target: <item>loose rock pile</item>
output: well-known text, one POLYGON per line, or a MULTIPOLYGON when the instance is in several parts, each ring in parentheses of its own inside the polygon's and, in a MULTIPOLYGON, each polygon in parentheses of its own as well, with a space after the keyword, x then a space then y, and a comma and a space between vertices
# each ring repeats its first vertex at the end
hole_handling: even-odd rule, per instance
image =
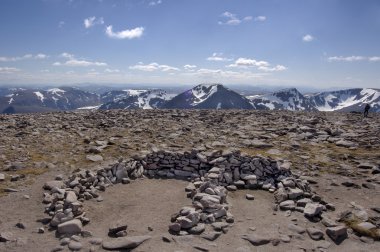
MULTIPOLYGON (((239 189, 263 189, 274 193, 275 203, 274 210, 297 211, 304 213, 305 217, 314 221, 320 221, 322 212, 329 210, 335 210, 333 205, 326 202, 318 195, 311 192, 308 181, 309 177, 298 177, 291 174, 289 163, 277 161, 259 156, 249 156, 233 150, 210 150, 197 150, 181 153, 155 150, 151 153, 135 156, 131 159, 125 161, 121 160, 114 165, 95 171, 78 171, 63 181, 60 175, 53 181, 47 182, 43 188, 50 191, 45 193, 43 202, 47 204, 46 211, 51 217, 50 226, 56 227, 59 234, 64 236, 86 232, 82 227, 90 221, 83 210, 83 201, 95 198, 101 202, 100 191, 105 191, 107 187, 117 183, 128 184, 130 180, 145 176, 153 178, 157 177, 186 179, 191 181, 185 189, 192 200, 192 206, 185 206, 177 213, 172 216, 169 231, 176 235, 201 234, 205 229, 205 224, 211 224, 216 233, 203 236, 210 240, 217 238, 235 219, 229 211, 229 206, 227 200, 227 192, 239 189)), ((334 241, 346 235, 346 227, 333 227, 339 231, 339 235, 331 229, 327 233, 334 241)), ((321 239, 322 235, 318 235, 316 239, 321 239)))

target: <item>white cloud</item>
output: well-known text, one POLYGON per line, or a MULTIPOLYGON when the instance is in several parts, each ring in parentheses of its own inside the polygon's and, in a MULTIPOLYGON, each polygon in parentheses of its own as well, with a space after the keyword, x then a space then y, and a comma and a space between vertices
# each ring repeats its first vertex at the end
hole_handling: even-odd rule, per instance
POLYGON ((71 59, 63 63, 57 62, 53 63, 53 66, 64 66, 81 67, 98 66, 107 66, 107 64, 103 62, 94 62, 83 60, 71 59))
POLYGON ((332 62, 336 62, 340 61, 345 62, 352 62, 363 61, 376 62, 380 61, 380 56, 368 56, 370 57, 362 56, 356 56, 352 55, 354 56, 333 56, 328 58, 328 61, 332 62))
POLYGON ((267 19, 266 16, 258 16, 253 19, 256 21, 262 22, 265 21, 267 19))
POLYGON ((269 63, 265 61, 258 61, 254 59, 246 58, 239 58, 235 61, 236 62, 227 66, 230 67, 240 67, 244 68, 249 67, 269 67, 269 63))
POLYGON ((308 34, 304 35, 306 36, 303 36, 302 40, 305 42, 310 42, 314 40, 315 39, 312 35, 308 34))
POLYGON ((71 59, 75 58, 74 57, 74 55, 66 52, 62 52, 64 53, 60 54, 60 57, 71 59))
POLYGON ((154 6, 158 5, 162 3, 162 0, 156 0, 158 1, 153 1, 149 2, 149 6, 154 6))
POLYGON ((56 66, 63 66, 80 67, 99 66, 107 66, 107 63, 94 61, 89 61, 81 59, 76 59, 74 55, 66 52, 65 52, 61 54, 60 53, 59 57, 67 59, 65 62, 55 62, 51 65, 56 66))
POLYGON ((328 61, 332 62, 333 61, 343 61, 348 62, 361 61, 369 59, 367 57, 359 56, 346 56, 348 57, 340 56, 333 56, 328 58, 328 61))
POLYGON ((44 54, 41 53, 36 55, 30 54, 26 54, 22 56, 10 57, 0 57, 0 62, 12 62, 24 60, 33 59, 44 59, 48 58, 48 56, 44 54))
POLYGON ((227 66, 228 67, 239 68, 243 68, 256 67, 258 70, 267 72, 282 71, 286 70, 287 69, 285 66, 281 65, 277 65, 273 67, 272 67, 270 63, 266 61, 259 61, 254 59, 246 58, 238 58, 234 63, 227 66))
POLYGON ((194 65, 187 64, 182 67, 186 70, 193 70, 198 67, 195 65, 194 65))
POLYGON ((107 66, 107 64, 103 62, 94 62, 83 60, 82 60, 73 59, 71 60, 66 61, 64 65, 71 66, 81 66, 85 67, 92 66, 107 66))
POLYGON ((121 71, 118 69, 110 69, 108 68, 104 70, 104 72, 109 73, 118 73, 121 71))
POLYGON ((212 56, 209 57, 205 60, 212 61, 221 61, 219 62, 227 61, 231 61, 234 59, 228 59, 230 58, 223 57, 223 53, 213 53, 212 56))
POLYGON ((282 71, 287 70, 287 67, 286 67, 282 65, 276 65, 275 67, 271 67, 265 66, 258 67, 258 69, 262 71, 269 72, 282 71))
POLYGON ((369 61, 375 62, 376 61, 380 61, 380 57, 378 56, 373 56, 369 58, 369 61))
POLYGON ((233 13, 227 11, 223 13, 222 12, 221 17, 226 21, 219 21, 218 24, 223 25, 223 24, 228 25, 239 25, 240 23, 249 21, 253 19, 252 16, 247 16, 241 19, 237 17, 237 15, 233 13))
POLYGON ((95 25, 99 25, 104 24, 104 20, 103 17, 98 18, 98 19, 94 16, 84 19, 84 22, 83 22, 86 29, 87 29, 95 25))
POLYGON ((161 71, 165 72, 172 71, 180 71, 180 69, 178 68, 166 65, 161 65, 155 62, 145 65, 141 62, 140 61, 137 65, 131 66, 130 65, 129 69, 134 70, 147 71, 145 72, 161 71))
POLYGON ((37 59, 45 59, 49 57, 48 55, 40 53, 41 54, 38 54, 34 57, 37 59))
POLYGON ((11 74, 17 72, 21 71, 20 70, 20 69, 12 67, 0 67, 0 74, 11 74))
POLYGON ((121 31, 117 32, 113 32, 113 30, 112 25, 106 27, 106 35, 111 38, 120 39, 132 39, 141 37, 143 35, 144 29, 143 27, 137 27, 133 29, 128 30, 128 29, 121 31))

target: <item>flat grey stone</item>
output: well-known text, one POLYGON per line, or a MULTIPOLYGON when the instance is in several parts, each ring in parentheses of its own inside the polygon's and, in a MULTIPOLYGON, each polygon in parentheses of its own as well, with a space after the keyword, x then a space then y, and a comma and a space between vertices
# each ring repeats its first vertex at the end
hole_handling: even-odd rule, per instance
POLYGON ((71 238, 66 237, 64 239, 63 237, 60 241, 60 245, 65 246, 69 244, 71 240, 69 239, 71 238))
POLYGON ((254 234, 250 235, 246 235, 242 236, 242 239, 247 240, 253 245, 256 246, 264 245, 270 243, 271 240, 267 237, 262 236, 254 234))
POLYGON ((254 195, 250 194, 246 194, 246 199, 249 200, 254 200, 254 195))
POLYGON ((100 155, 88 155, 87 154, 86 159, 93 162, 98 162, 103 161, 103 157, 100 155))
POLYGON ((144 242, 152 238, 150 237, 152 236, 144 235, 142 236, 138 236, 124 237, 112 239, 113 240, 103 242, 103 243, 102 247, 107 250, 124 249, 132 249, 137 247, 144 242))
POLYGON ((204 232, 205 228, 205 224, 201 223, 198 223, 197 225, 193 227, 188 230, 188 233, 193 234, 202 234, 200 233, 204 232))
POLYGON ((323 210, 323 205, 316 203, 307 203, 304 209, 304 215, 307 217, 313 217, 319 215, 323 210))
POLYGON ((74 250, 72 251, 77 251, 81 250, 82 246, 83 245, 79 242, 75 241, 71 241, 68 245, 69 249, 74 250))
POLYGON ((291 199, 295 199, 301 196, 302 194, 303 196, 303 191, 301 189, 297 188, 288 188, 288 198, 291 199))
POLYGON ((169 225, 169 230, 173 231, 174 232, 179 232, 181 229, 181 224, 176 222, 177 223, 173 223, 169 225))
POLYGON ((280 209, 283 210, 294 210, 295 208, 295 202, 292 200, 288 200, 281 202, 279 205, 280 209))
POLYGON ((60 189, 64 187, 64 183, 63 181, 53 180, 54 181, 49 181, 44 184, 43 188, 47 190, 50 190, 54 188, 55 187, 59 188, 60 189))
POLYGON ((229 185, 225 188, 229 191, 236 191, 237 189, 238 188, 234 185, 229 185))
POLYGON ((288 229, 299 234, 302 234, 306 232, 306 229, 302 227, 292 224, 289 224, 288 227, 288 229))
POLYGON ((323 239, 323 237, 324 235, 322 231, 316 228, 306 228, 307 232, 311 239, 315 240, 319 240, 323 239))
POLYGON ((94 238, 89 239, 89 243, 93 245, 98 245, 102 244, 103 240, 102 238, 92 237, 94 238))
POLYGON ((215 231, 222 231, 223 229, 228 227, 229 225, 228 223, 222 222, 215 222, 211 224, 211 225, 215 231))
POLYGON ((210 233, 203 234, 201 237, 207 240, 212 241, 216 240, 222 233, 220 232, 208 232, 210 233))
POLYGON ((58 233, 63 234, 76 234, 81 233, 83 227, 81 221, 78 219, 74 219, 60 224, 58 226, 58 233))

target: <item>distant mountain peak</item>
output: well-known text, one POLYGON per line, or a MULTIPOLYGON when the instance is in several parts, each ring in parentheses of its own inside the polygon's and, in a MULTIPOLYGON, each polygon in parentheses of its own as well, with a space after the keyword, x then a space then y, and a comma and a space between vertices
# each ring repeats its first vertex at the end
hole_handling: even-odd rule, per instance
POLYGON ((163 108, 169 108, 192 109, 253 109, 247 98, 229 89, 225 88, 222 84, 216 83, 211 84, 200 84, 178 95, 171 100, 164 104, 163 108))

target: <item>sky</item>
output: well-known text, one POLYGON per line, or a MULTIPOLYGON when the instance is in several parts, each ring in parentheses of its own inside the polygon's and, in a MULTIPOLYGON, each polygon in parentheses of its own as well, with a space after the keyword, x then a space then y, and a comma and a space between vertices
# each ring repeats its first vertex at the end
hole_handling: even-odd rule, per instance
POLYGON ((39 84, 64 85, 85 83, 114 84, 195 85, 201 83, 214 83, 328 88, 333 87, 365 87, 380 88, 380 1, 375 0, 93 0, 0 0, 0 85, 15 84, 39 84))

